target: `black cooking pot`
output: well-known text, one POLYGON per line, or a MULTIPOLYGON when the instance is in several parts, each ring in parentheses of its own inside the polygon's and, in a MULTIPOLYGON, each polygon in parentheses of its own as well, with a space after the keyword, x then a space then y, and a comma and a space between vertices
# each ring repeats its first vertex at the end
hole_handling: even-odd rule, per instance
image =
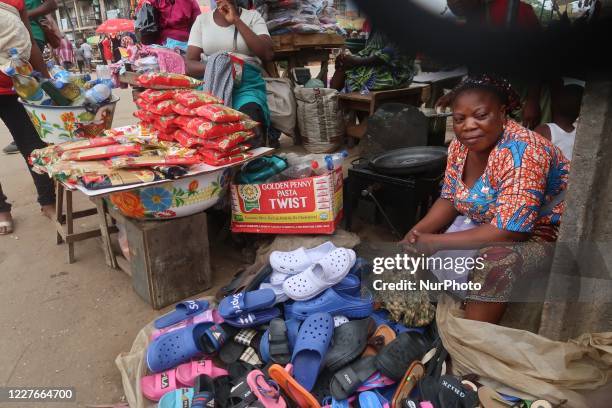
POLYGON ((443 171, 446 165, 447 151, 447 147, 429 146, 420 146, 393 150, 377 155, 370 160, 369 165, 375 171, 382 174, 397 176, 405 176, 424 173, 434 173, 443 171))

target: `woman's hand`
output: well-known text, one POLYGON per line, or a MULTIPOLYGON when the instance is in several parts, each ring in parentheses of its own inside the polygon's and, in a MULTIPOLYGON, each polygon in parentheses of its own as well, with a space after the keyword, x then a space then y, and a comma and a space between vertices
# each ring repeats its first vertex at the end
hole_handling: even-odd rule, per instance
POLYGON ((217 8, 222 16, 228 24, 232 25, 236 23, 240 18, 237 10, 234 4, 229 0, 219 0, 217 3, 217 8))
POLYGON ((426 233, 422 233, 414 229, 407 233, 404 239, 400 243, 406 251, 415 255, 422 255, 429 256, 437 251, 435 244, 435 238, 437 234, 426 233))

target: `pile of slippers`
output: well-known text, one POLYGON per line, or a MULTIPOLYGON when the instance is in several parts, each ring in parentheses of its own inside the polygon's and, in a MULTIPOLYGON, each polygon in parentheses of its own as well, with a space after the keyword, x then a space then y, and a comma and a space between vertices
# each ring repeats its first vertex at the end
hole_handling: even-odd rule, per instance
POLYGON ((518 406, 517 401, 480 385, 477 378, 459 378, 446 374, 447 355, 434 328, 409 328, 390 320, 386 310, 376 310, 371 295, 362 294, 361 279, 371 272, 371 267, 350 249, 338 248, 329 242, 315 248, 271 253, 268 273, 253 290, 235 293, 223 298, 216 307, 200 300, 180 302, 174 311, 157 319, 146 353, 146 363, 150 373, 140 379, 140 391, 148 400, 159 401, 159 408, 199 407, 242 408, 253 407, 276 408, 294 407, 307 408, 402 408, 491 407, 518 406))

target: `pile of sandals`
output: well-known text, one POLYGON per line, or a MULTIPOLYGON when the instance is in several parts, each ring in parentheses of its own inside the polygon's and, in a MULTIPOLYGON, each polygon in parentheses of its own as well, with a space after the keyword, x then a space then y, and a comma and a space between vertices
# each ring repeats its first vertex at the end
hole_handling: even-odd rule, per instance
POLYGON ((150 373, 140 379, 140 390, 147 399, 158 402, 160 408, 190 407, 229 408, 265 407, 335 408, 490 407, 518 407, 547 408, 553 406, 545 401, 527 401, 501 394, 479 383, 477 376, 457 377, 447 373, 448 355, 433 325, 427 328, 411 328, 390 320, 387 310, 376 308, 372 297, 361 288, 361 279, 371 272, 371 266, 349 249, 336 247, 328 242, 315 248, 271 253, 268 265, 256 273, 242 274, 220 292, 223 296, 217 306, 202 300, 181 302, 172 312, 157 319, 146 353, 146 363, 150 373))

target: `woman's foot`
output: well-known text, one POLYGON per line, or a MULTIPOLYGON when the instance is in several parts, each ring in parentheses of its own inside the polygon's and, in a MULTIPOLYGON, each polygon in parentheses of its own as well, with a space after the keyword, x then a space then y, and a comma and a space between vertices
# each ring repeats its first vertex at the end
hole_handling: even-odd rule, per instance
POLYGON ((50 219, 54 219, 56 210, 54 204, 48 204, 50 205, 45 205, 41 206, 41 213, 46 217, 50 219))
POLYGON ((12 217, 10 212, 0 212, 0 235, 7 235, 12 233, 13 231, 14 226, 12 217))

